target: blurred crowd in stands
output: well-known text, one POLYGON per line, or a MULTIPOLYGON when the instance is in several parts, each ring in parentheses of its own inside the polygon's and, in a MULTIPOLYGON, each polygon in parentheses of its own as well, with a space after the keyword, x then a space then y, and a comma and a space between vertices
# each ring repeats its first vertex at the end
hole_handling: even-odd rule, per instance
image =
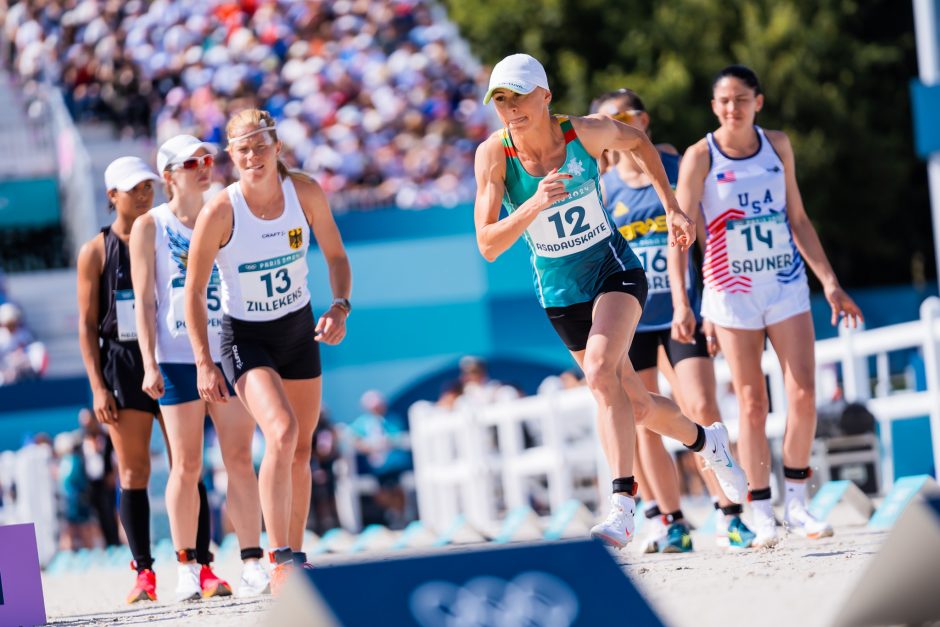
MULTIPOLYGON (((424 0, 243 0, 188 2, 177 0, 13 0, 6 9, 0 4, 8 64, 21 81, 50 81, 61 85, 76 121, 109 121, 124 136, 150 136, 157 144, 183 131, 222 144, 225 121, 236 111, 250 107, 265 108, 276 117, 286 163, 315 175, 338 210, 396 205, 407 209, 470 201, 474 189, 472 159, 476 147, 488 132, 488 118, 479 98, 480 71, 440 8, 424 0)), ((223 162, 219 177, 230 177, 230 164, 223 162)))
POLYGON ((20 381, 39 377, 44 373, 49 359, 44 345, 36 340, 25 324, 21 308, 8 300, 3 274, 0 271, 0 386, 7 385, 20 381))

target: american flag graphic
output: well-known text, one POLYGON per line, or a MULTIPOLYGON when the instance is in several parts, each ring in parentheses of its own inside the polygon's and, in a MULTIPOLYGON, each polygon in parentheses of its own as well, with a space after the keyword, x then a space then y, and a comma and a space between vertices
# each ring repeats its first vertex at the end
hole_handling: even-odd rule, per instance
POLYGON ((717 183, 728 183, 736 181, 736 177, 734 171, 730 170, 726 171, 717 173, 717 183))

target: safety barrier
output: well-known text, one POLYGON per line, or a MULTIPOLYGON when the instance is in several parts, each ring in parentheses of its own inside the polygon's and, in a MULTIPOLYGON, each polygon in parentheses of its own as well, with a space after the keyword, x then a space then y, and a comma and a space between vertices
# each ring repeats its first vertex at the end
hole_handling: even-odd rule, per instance
MULTIPOLYGON (((422 523, 438 531, 461 514, 475 527, 495 537, 504 513, 525 505, 534 480, 547 482, 547 505, 554 514, 573 496, 584 502, 597 502, 597 495, 585 492, 583 479, 589 474, 600 485, 609 485, 609 472, 596 440, 594 421, 596 405, 588 390, 581 388, 483 406, 463 405, 450 412, 427 403, 416 403, 409 412, 418 507, 422 523), (534 446, 523 446, 524 433, 536 435, 534 446)), ((940 298, 930 297, 921 304, 920 320, 871 330, 840 328, 839 337, 815 343, 817 383, 835 374, 847 401, 864 403, 880 423, 882 490, 890 490, 894 482, 891 423, 897 420, 929 415, 935 468, 940 466, 940 298), (889 367, 889 353, 912 349, 921 351, 926 367, 927 390, 892 390, 889 367), (873 358, 875 367, 872 374, 868 361, 873 358)), ((771 412, 766 426, 769 438, 782 438, 786 419, 786 399, 783 375, 772 348, 765 350, 761 367, 768 378, 771 412)), ((721 355, 714 361, 718 385, 728 384, 731 372, 721 355)), ((739 425, 728 419, 729 434, 736 440, 739 425)))

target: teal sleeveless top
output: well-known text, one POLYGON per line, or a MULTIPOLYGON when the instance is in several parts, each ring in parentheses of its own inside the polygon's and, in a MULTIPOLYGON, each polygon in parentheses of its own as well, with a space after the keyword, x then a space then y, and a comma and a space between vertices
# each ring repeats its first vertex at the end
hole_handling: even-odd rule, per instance
MULTIPOLYGON (((566 159, 559 171, 572 175, 564 184, 570 196, 541 211, 525 232, 524 237, 529 249, 536 291, 542 308, 561 307, 594 301, 604 281, 612 274, 642 267, 624 238, 620 236, 604 206, 597 163, 580 142, 568 117, 556 116, 563 132, 566 144, 566 159)), ((520 205, 533 196, 542 177, 531 176, 522 166, 507 128, 499 131, 506 159, 505 189, 503 205, 508 215, 513 213, 520 205)))

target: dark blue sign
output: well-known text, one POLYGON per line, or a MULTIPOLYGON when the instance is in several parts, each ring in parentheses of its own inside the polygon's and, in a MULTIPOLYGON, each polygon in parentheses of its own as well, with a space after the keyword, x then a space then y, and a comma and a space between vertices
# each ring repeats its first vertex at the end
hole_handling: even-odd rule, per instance
POLYGON ((579 541, 443 553, 431 556, 346 565, 326 566, 304 571, 341 625, 416 625, 420 627, 442 627, 455 624, 480 626, 515 625, 522 627, 622 625, 660 627, 661 622, 604 547, 593 541, 579 541))

